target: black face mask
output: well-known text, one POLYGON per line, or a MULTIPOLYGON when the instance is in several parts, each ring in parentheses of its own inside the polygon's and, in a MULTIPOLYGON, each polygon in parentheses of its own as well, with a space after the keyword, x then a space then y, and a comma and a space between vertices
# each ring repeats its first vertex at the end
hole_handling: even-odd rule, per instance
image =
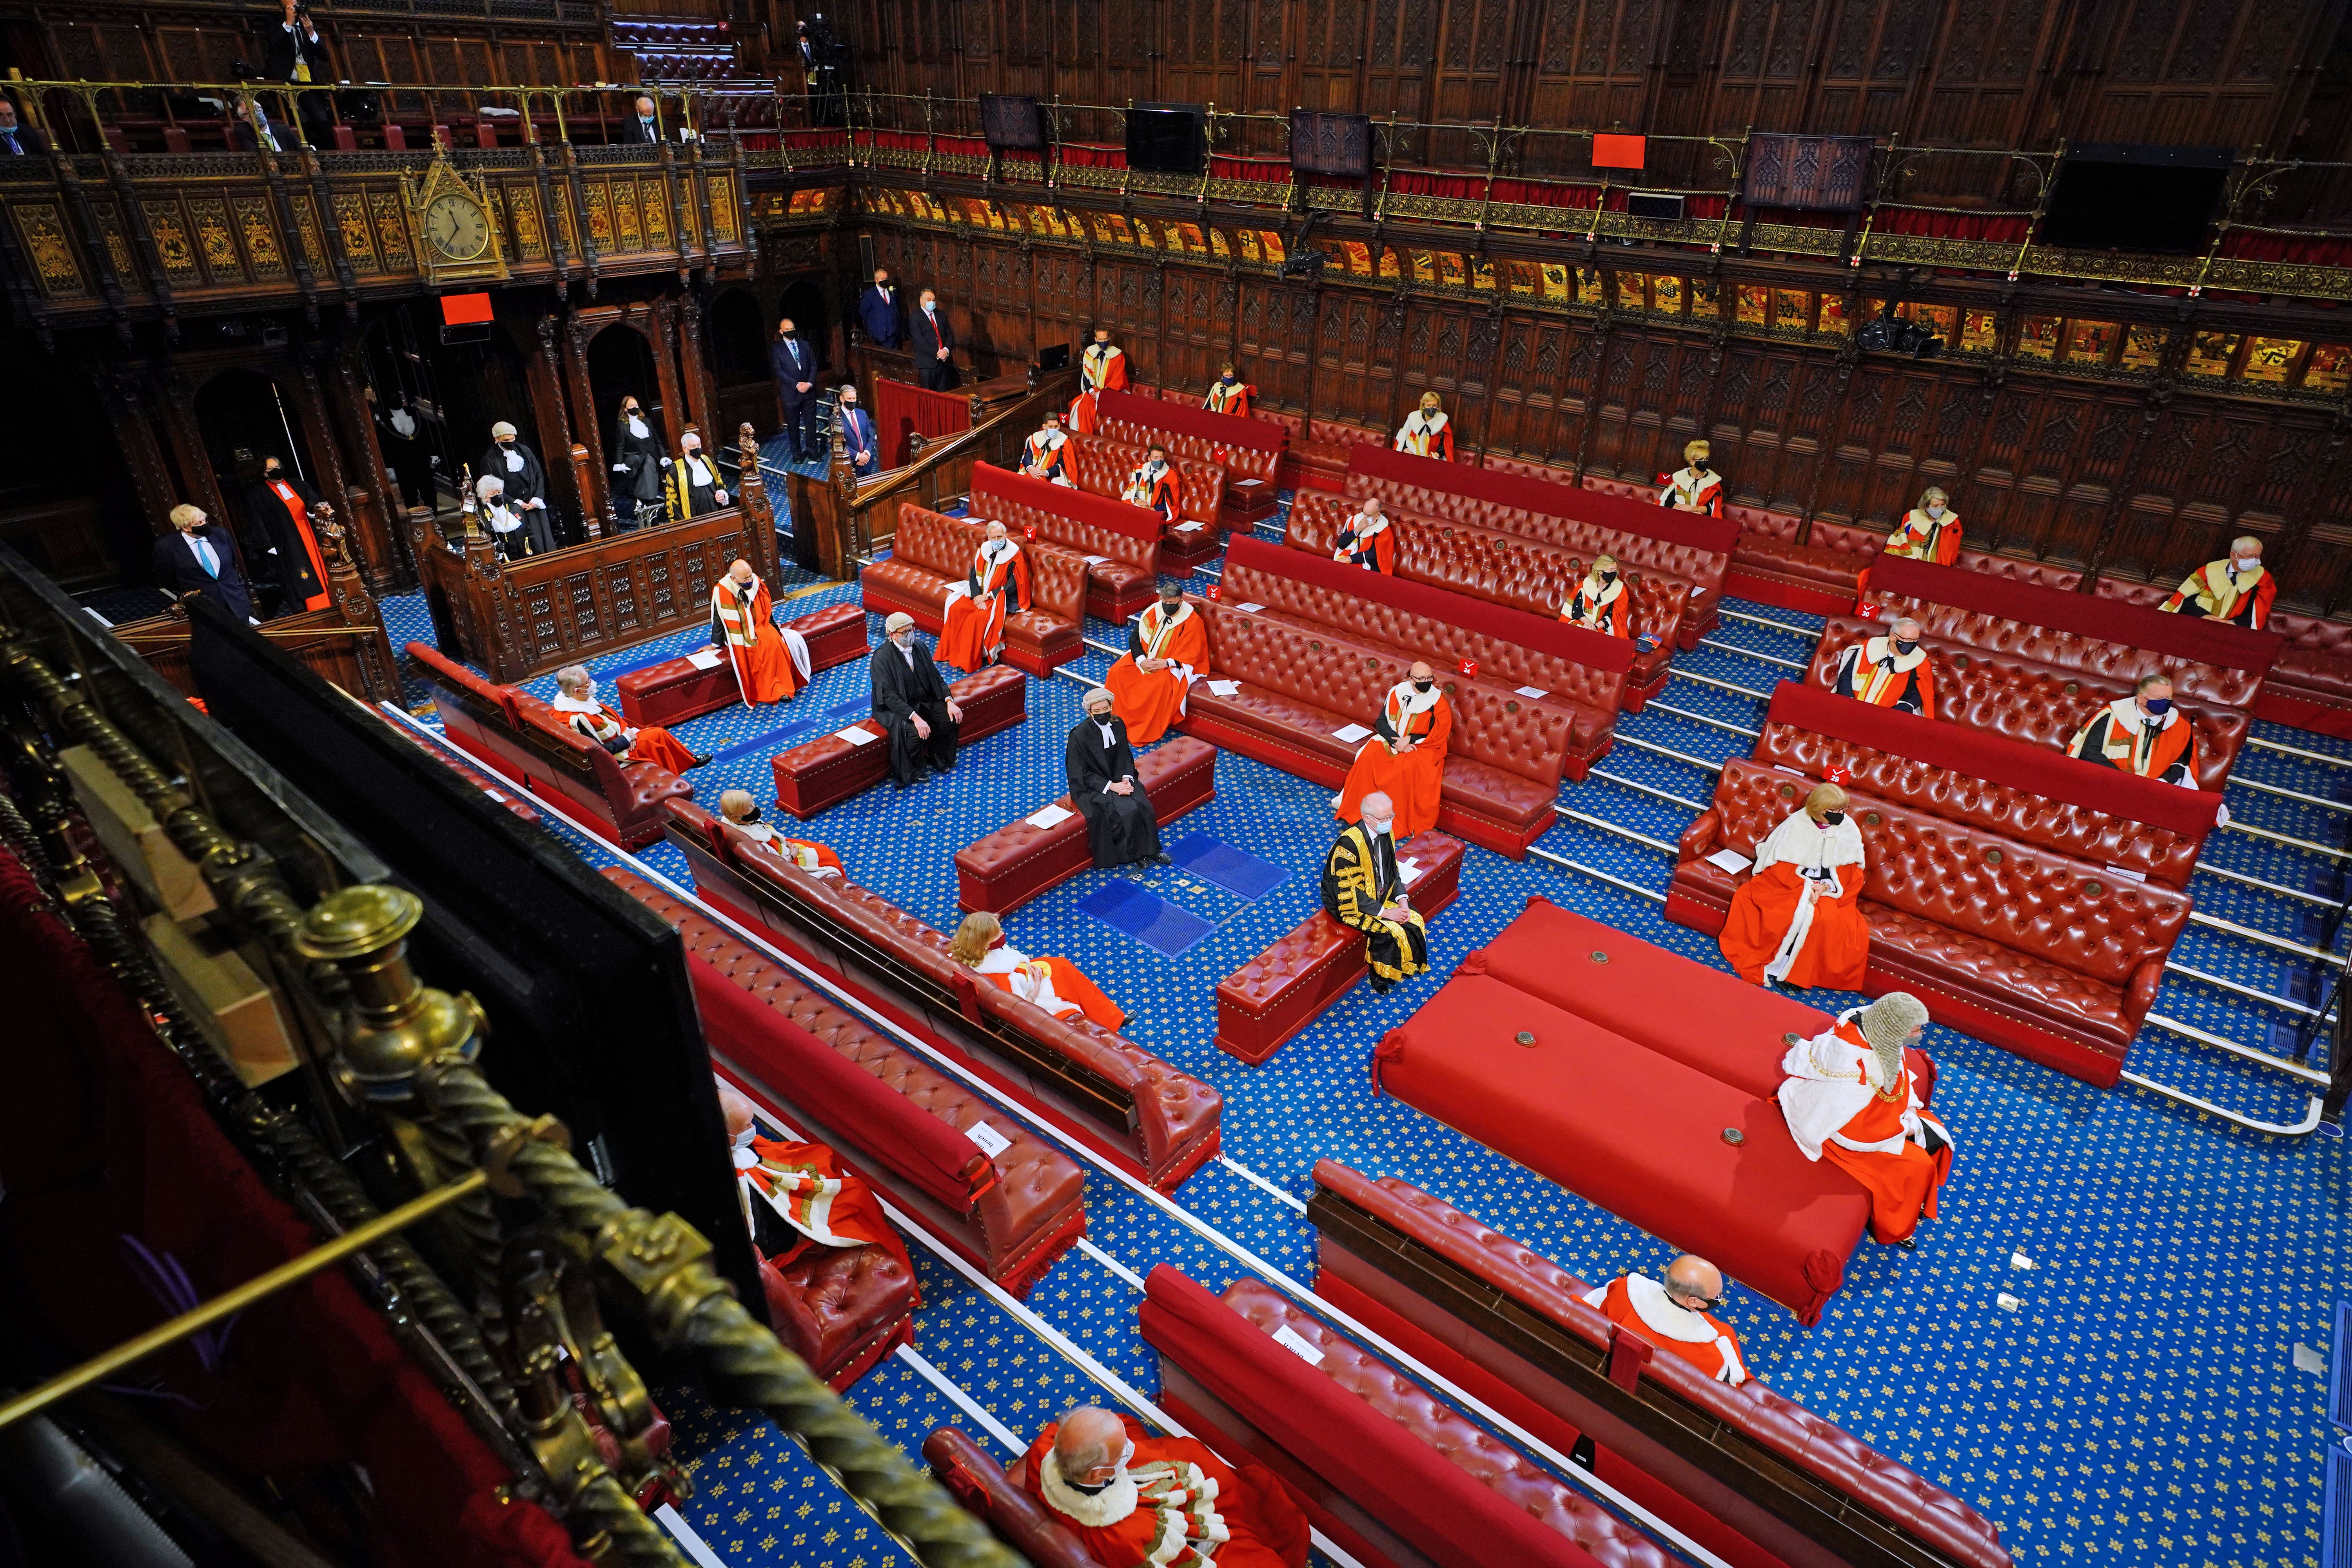
POLYGON ((265 479, 280 478, 281 470, 276 465, 265 467, 264 473, 265 479))
POLYGON ((1610 584, 1616 581, 1618 574, 1614 570, 1600 574, 1601 579, 1604 584, 1610 584))
POLYGON ((1417 692, 1427 693, 1432 688, 1433 680, 1416 680, 1412 683, 1417 692))
POLYGON ((511 450, 516 442, 514 437, 500 437, 498 443, 502 449, 511 450))
POLYGON ((1086 1496, 1096 1496, 1108 1489, 1110 1485, 1116 1484, 1116 1478, 1111 1481, 1091 1485, 1066 1479, 1065 1483, 1073 1490, 1086 1496))
POLYGON ((1822 821, 1827 826, 1833 826, 1843 824, 1847 814, 1842 810, 1824 812, 1822 821))
POLYGON ((1897 640, 1893 645, 1898 653, 1907 656, 1917 648, 1918 645, 1916 639, 1911 640, 1897 640))
POLYGON ((1702 474, 1708 471, 1710 465, 1708 460, 1704 458, 1692 460, 1691 467, 1694 471, 1702 474))
POLYGON ((635 405, 626 405, 622 410, 623 418, 634 418, 638 416, 639 411, 635 405))
POLYGON ((738 820, 740 826, 747 826, 759 823, 761 819, 761 813, 755 805, 744 816, 738 820))

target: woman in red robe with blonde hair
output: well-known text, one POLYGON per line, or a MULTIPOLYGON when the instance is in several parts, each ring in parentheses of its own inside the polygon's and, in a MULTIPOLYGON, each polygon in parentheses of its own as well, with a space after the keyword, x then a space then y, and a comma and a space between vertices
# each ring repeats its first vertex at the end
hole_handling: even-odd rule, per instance
POLYGON ((983 979, 1066 1021, 1082 1016, 1108 1030, 1116 1031, 1125 1023, 1127 1015, 1066 958, 1055 957, 1030 958, 1009 945, 996 915, 978 910, 964 918, 950 945, 950 958, 974 971, 983 979))
POLYGON ((1858 829, 1848 816, 1848 798, 1838 784, 1825 783, 1813 788, 1802 806, 1758 844, 1754 874, 1735 894, 1719 942, 1720 950, 1740 976, 1755 984, 1861 990, 1868 964, 1869 928, 1857 905, 1864 882, 1864 849, 1858 829))
POLYGON ((976 548, 968 578, 950 585, 935 661, 972 672, 1002 657, 1007 616, 1027 607, 1032 598, 1027 558, 1020 544, 1011 540, 1003 521, 989 521, 984 541, 976 548))

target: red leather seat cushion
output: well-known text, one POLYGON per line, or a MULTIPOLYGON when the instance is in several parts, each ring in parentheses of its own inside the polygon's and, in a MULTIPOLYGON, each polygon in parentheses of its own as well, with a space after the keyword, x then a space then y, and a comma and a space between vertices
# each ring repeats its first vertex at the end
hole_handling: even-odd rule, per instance
POLYGON ((1850 604, 1861 571, 1870 564, 1871 557, 1813 544, 1801 544, 1784 539, 1744 531, 1733 558, 1733 568, 1782 579, 1845 596, 1850 604))
MULTIPOLYGON (((1005 913, 1092 866, 1086 819, 1074 812, 1053 828, 1040 828, 1022 817, 959 851, 955 857, 961 908, 1005 913)), ((1161 825, 1213 798, 1215 747, 1181 734, 1141 755, 1137 773, 1161 825)), ((1072 810, 1067 795, 1056 804, 1072 810)))
POLYGON ((1374 1068, 1377 1087, 1683 1250, 1696 1252, 1811 1324, 1843 1281, 1844 1261, 1864 1234, 1871 1204, 1860 1186, 1833 1167, 1804 1159, 1775 1105, 1486 975, 1455 977, 1376 1048, 1374 1068), (1743 1133, 1738 1146, 1723 1142, 1726 1128, 1743 1133), (1522 1031, 1534 1035, 1532 1047, 1516 1041, 1522 1031))
MULTIPOLYGON (((779 805, 797 817, 806 818, 882 781, 888 773, 887 741, 881 737, 860 745, 842 739, 837 731, 776 754, 770 760, 779 805)), ((958 744, 967 746, 999 731, 1025 722, 1026 679, 1021 670, 999 664, 949 683, 949 691, 963 711, 958 744)), ((869 719, 863 726, 871 731, 881 727, 869 719)))
POLYGON ((878 1351, 906 1325, 916 1304, 916 1280, 911 1271, 886 1247, 868 1246, 851 1248, 811 1247, 781 1268, 764 1259, 761 1268, 771 1320, 785 1343, 837 1389, 846 1386, 849 1374, 871 1364, 868 1353, 878 1351))

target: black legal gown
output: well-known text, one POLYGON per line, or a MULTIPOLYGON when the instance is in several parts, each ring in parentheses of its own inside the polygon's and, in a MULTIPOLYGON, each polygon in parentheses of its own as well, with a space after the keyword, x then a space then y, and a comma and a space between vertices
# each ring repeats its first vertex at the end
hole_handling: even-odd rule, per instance
POLYGON ((1105 784, 1139 775, 1124 721, 1115 717, 1109 721, 1110 744, 1104 744, 1102 727, 1087 717, 1072 730, 1066 743, 1066 772, 1074 805, 1087 820, 1094 865, 1099 868, 1127 864, 1160 852, 1155 811, 1139 782, 1132 793, 1123 795, 1107 792, 1105 784))
POLYGON ((949 689, 938 671, 929 649, 920 643, 911 644, 912 661, 887 638, 868 656, 872 715, 887 730, 891 772, 900 784, 911 784, 925 763, 941 773, 954 766, 960 726, 946 716, 949 689), (932 731, 928 741, 917 734, 911 719, 919 712, 932 731))

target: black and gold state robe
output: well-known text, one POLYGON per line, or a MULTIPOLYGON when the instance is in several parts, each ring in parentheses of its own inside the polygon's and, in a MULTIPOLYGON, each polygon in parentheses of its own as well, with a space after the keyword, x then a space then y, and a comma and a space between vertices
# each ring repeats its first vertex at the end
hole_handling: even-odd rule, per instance
POLYGON ((1420 911, 1408 910, 1402 920, 1382 920, 1379 911, 1402 891, 1392 837, 1387 835, 1373 836, 1360 822, 1348 826, 1337 837, 1328 858, 1321 883, 1324 910, 1343 924, 1365 933, 1373 987, 1382 991, 1397 980, 1425 972, 1429 966, 1425 925, 1420 911))

